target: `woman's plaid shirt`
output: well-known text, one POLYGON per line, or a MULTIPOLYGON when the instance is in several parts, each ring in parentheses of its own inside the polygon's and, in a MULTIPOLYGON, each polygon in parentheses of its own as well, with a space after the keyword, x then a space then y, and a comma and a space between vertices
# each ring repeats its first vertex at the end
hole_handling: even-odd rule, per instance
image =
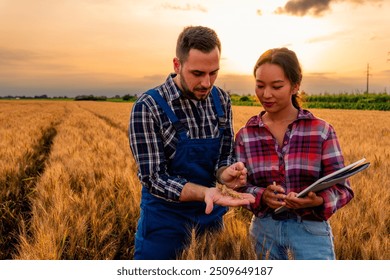
MULTIPOLYGON (((344 167, 344 161, 335 131, 332 126, 323 120, 317 118, 310 112, 306 110, 300 110, 297 119, 289 125, 281 147, 279 145, 267 127, 262 121, 261 117, 265 112, 251 118, 247 123, 236 135, 236 153, 237 161, 243 161, 248 169, 248 183, 243 191, 256 195, 256 202, 250 206, 255 215, 261 217, 274 210, 261 203, 261 197, 266 187, 274 182, 281 185, 286 190, 286 194, 290 192, 298 193, 318 179, 339 169, 344 167)), ((324 204, 318 207, 301 209, 296 210, 296 214, 302 216, 309 215, 314 218, 326 220, 338 209, 347 204, 354 197, 348 180, 343 184, 339 184, 318 193, 324 200, 324 204)))

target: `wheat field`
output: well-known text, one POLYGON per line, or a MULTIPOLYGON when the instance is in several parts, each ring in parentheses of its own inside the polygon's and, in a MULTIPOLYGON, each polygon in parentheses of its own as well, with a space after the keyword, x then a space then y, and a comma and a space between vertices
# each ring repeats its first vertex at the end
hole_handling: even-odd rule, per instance
MULTIPOLYGON (((140 185, 136 175, 136 167, 130 151, 127 130, 131 107, 130 103, 18 100, 0 100, 0 259, 33 260, 79 260, 132 259, 134 234, 139 213, 140 185)), ((369 111, 311 109, 314 114, 328 121, 335 127, 347 164, 364 157, 372 163, 369 169, 351 178, 351 185, 355 192, 355 198, 331 218, 337 258, 351 260, 390 259, 390 195, 388 191, 390 170, 389 163, 390 149, 390 112, 369 111)), ((231 208, 225 218, 225 228, 220 232, 195 238, 194 234, 190 244, 179 259, 257 259, 248 232, 251 213, 241 208, 231 208)), ((262 107, 233 107, 235 131, 244 125, 249 117, 258 113, 262 107)))

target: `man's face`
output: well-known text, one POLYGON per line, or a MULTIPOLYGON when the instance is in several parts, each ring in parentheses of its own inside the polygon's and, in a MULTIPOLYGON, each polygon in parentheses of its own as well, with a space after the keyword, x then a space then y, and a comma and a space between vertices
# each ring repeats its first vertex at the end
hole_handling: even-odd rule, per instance
POLYGON ((200 100, 206 99, 209 95, 212 87, 217 77, 219 69, 220 53, 217 47, 214 50, 208 53, 204 53, 195 49, 191 49, 187 59, 185 62, 180 62, 178 58, 174 58, 174 69, 177 75, 175 82, 182 91, 184 96, 191 99, 200 100))

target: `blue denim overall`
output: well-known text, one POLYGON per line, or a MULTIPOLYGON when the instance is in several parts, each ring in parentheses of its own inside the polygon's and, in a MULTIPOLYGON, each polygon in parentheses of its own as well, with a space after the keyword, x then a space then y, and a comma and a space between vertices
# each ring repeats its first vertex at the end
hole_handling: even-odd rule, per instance
MULTIPOLYGON (((176 253, 180 253, 187 243, 191 233, 191 229, 195 228, 197 233, 201 233, 207 230, 219 229, 222 225, 222 217, 227 211, 226 207, 215 205, 213 211, 208 215, 205 214, 205 202, 170 202, 152 195, 148 191, 146 187, 142 187, 141 212, 135 239, 135 248, 134 259, 176 259, 176 253)), ((223 124, 219 121, 219 137, 215 138, 199 139, 188 139, 186 129, 163 98, 155 90, 151 90, 146 93, 151 95, 163 110, 175 127, 178 137, 178 141, 174 158, 168 165, 168 172, 172 175, 177 175, 185 178, 190 182, 209 187, 215 187, 215 178, 214 174, 221 146, 221 140, 225 129, 223 124)), ((217 90, 214 86, 211 94, 219 120, 224 115, 217 90)))

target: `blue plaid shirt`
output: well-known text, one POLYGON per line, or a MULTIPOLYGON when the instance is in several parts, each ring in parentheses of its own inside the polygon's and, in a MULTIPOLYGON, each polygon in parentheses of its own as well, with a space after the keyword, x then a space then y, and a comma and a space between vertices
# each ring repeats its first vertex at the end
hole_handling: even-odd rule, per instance
MULTIPOLYGON (((143 94, 133 106, 130 118, 129 127, 129 136, 130 146, 136 162, 138 166, 138 176, 143 186, 147 187, 149 192, 155 195, 171 201, 178 201, 183 187, 188 182, 185 178, 174 176, 168 173, 168 162, 174 158, 177 141, 178 141, 175 129, 167 116, 151 96, 143 94)), ((167 102, 178 118, 188 130, 187 134, 190 139, 197 139, 214 138, 219 136, 218 118, 213 104, 211 94, 206 100, 198 101, 190 100, 182 96, 181 92, 175 84, 173 80, 176 74, 170 74, 166 80, 165 83, 155 88, 167 102)), ((226 126, 220 149, 220 156, 214 171, 223 166, 228 166, 235 162, 233 154, 234 150, 234 134, 232 124, 232 114, 230 97, 222 90, 218 88, 222 108, 225 114, 223 120, 226 124, 226 126)))

